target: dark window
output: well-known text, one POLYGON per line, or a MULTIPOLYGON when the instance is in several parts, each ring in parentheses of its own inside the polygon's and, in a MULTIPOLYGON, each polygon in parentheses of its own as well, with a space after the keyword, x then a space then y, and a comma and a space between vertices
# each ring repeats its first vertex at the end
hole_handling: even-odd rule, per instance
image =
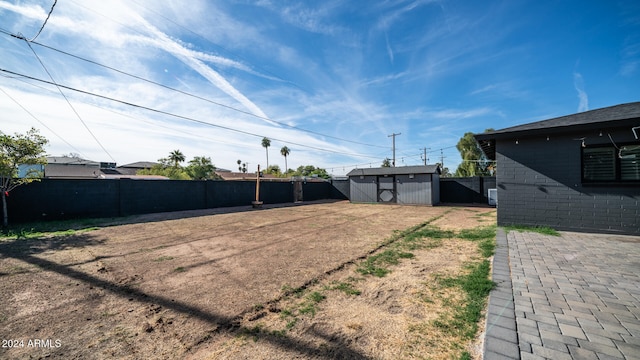
POLYGON ((620 166, 621 180, 631 180, 640 181, 640 146, 622 146, 619 156, 620 160, 620 166))
POLYGON ((582 149, 582 178, 583 182, 635 182, 640 181, 640 145, 621 145, 618 149, 612 146, 600 147, 588 147, 582 149))

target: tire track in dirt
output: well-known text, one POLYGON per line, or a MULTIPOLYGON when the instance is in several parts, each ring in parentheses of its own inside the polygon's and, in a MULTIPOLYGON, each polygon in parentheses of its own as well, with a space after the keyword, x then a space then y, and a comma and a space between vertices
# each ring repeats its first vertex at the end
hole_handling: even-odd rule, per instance
MULTIPOLYGON (((279 296, 266 302, 266 308, 271 308, 276 305, 284 299, 292 295, 294 292, 307 290, 311 286, 319 283, 325 280, 335 273, 341 271, 350 265, 354 265, 359 261, 361 261, 401 239, 411 233, 419 230, 438 220, 453 210, 448 210, 443 213, 393 236, 389 239, 384 241, 373 249, 367 251, 363 254, 350 259, 308 280, 298 287, 284 292, 279 296)), ((248 314, 255 313, 254 317, 259 318, 261 312, 252 307, 241 312, 231 320, 239 328, 242 321, 248 314)), ((374 215, 381 215, 385 212, 379 212, 374 215)))

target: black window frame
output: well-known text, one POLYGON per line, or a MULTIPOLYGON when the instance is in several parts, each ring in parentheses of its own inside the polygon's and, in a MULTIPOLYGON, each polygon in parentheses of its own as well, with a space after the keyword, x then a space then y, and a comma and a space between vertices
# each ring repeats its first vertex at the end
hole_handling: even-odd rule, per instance
MULTIPOLYGON (((640 184, 640 177, 637 179, 622 179, 622 174, 623 160, 619 157, 621 148, 623 153, 626 146, 636 148, 631 151, 637 151, 637 148, 640 144, 636 143, 623 143, 621 144, 617 144, 617 148, 611 144, 607 145, 600 145, 581 147, 581 180, 583 184, 602 184, 606 185, 613 184, 625 184, 636 185, 640 184), (595 149, 599 149, 611 151, 611 160, 614 167, 614 177, 611 179, 590 179, 585 177, 585 151, 593 150, 595 149)), ((637 157, 638 165, 640 168, 640 157, 637 157)))

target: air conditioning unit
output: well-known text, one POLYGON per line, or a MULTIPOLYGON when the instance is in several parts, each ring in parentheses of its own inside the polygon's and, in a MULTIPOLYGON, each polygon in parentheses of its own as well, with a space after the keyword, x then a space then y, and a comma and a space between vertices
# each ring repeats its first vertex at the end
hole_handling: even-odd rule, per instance
POLYGON ((494 189, 488 189, 488 204, 492 206, 497 206, 497 189, 493 188, 494 189))

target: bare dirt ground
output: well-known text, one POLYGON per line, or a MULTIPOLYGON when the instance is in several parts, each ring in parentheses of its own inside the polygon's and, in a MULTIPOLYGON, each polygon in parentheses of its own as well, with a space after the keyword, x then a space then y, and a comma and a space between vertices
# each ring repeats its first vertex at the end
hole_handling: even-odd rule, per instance
POLYGON ((180 359, 369 358, 374 359, 439 358, 450 345, 446 337, 426 334, 419 328, 438 316, 438 301, 448 297, 431 293, 430 280, 436 275, 460 272, 466 262, 478 257, 477 244, 452 238, 437 248, 415 250, 413 258, 403 260, 385 277, 361 276, 355 270, 356 265, 398 230, 403 230, 429 220, 441 229, 462 229, 495 224, 495 210, 487 208, 437 207, 351 204, 347 202, 322 202, 309 205, 283 206, 254 210, 249 207, 138 216, 128 223, 65 236, 0 241, 0 358, 121 359, 180 359), (359 295, 335 289, 346 282, 354 285, 359 295), (315 293, 323 296, 303 310, 315 293))

